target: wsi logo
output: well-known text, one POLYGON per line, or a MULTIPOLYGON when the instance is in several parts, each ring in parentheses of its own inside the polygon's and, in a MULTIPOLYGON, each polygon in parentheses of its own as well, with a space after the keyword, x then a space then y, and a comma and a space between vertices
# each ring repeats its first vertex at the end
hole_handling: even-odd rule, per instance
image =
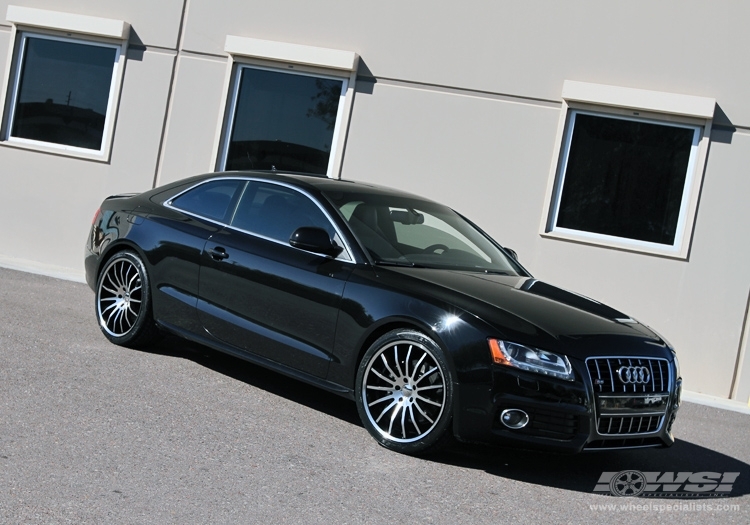
POLYGON ((602 472, 593 492, 607 492, 614 496, 671 497, 727 497, 731 492, 733 484, 739 476, 740 472, 726 472, 722 473, 714 472, 643 472, 635 470, 627 470, 619 472, 602 472))

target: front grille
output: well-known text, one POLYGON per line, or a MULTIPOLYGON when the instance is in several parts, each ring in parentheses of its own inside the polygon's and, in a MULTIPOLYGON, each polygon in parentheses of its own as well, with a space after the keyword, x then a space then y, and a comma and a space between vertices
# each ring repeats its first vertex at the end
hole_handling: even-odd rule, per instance
POLYGON ((656 393, 667 392, 669 388, 669 369, 668 361, 664 359, 652 358, 611 357, 607 358, 588 358, 586 363, 590 378, 596 393, 656 393), (647 380, 638 379, 631 383, 623 382, 618 371, 624 367, 634 370, 643 368, 647 373, 647 380))
POLYGON ((602 417, 598 418, 598 431, 600 435, 615 435, 638 434, 655 432, 660 428, 663 415, 654 415, 652 416, 636 416, 614 417, 602 417))
POLYGON ((535 435, 557 439, 571 439, 577 433, 578 427, 578 418, 573 415, 550 410, 545 410, 537 408, 529 411, 530 421, 530 433, 535 435))
POLYGON ((666 411, 669 405, 668 400, 671 384, 669 362, 662 358, 628 357, 595 357, 586 359, 586 365, 595 395, 596 427, 598 436, 635 436, 653 434, 660 431, 665 423, 666 411))

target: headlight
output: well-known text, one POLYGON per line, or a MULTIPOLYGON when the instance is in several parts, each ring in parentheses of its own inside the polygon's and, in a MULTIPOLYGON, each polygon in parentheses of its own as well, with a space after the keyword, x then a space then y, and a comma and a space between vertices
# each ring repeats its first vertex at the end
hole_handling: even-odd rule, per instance
POLYGON ((571 381, 575 379, 569 360, 566 356, 519 344, 493 339, 488 339, 490 349, 494 362, 496 363, 571 381))

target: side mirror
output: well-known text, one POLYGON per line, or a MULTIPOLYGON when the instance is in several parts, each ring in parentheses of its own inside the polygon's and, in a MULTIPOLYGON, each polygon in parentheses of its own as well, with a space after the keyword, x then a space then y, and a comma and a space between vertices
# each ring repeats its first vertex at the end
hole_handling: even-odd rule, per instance
POLYGON ((503 247, 503 248, 507 254, 511 256, 514 260, 518 261, 518 255, 516 251, 512 249, 507 247, 503 247))
POLYGON ((294 247, 303 250, 332 257, 335 257, 343 251, 343 248, 335 244, 329 235, 324 229, 317 227, 301 227, 294 231, 289 240, 289 244, 294 247))

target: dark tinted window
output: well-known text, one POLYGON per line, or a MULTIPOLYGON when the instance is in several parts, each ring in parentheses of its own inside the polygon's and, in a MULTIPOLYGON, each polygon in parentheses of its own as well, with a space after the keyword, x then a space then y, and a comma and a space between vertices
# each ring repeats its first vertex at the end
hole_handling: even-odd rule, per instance
POLYGON ((171 205, 177 208, 207 218, 223 222, 229 221, 230 206, 237 191, 245 182, 237 180, 219 180, 202 184, 173 199, 171 205))
POLYGON ((320 208, 306 196, 294 190, 281 186, 258 182, 249 182, 247 187, 241 199, 232 222, 232 226, 275 240, 286 243, 297 228, 304 226, 313 226, 325 229, 331 237, 335 239, 335 229, 320 208))
POLYGON ((22 53, 19 62, 20 71, 10 135, 16 137, 95 150, 101 149, 115 62, 118 50, 114 47, 28 36, 21 37, 22 53))
POLYGON ((697 131, 692 128, 576 113, 556 223, 557 227, 669 245, 674 244, 691 150, 697 131))
POLYGON ((243 67, 240 72, 235 111, 230 133, 225 166, 226 170, 260 169, 326 174, 328 167, 340 97, 344 81, 243 67))

